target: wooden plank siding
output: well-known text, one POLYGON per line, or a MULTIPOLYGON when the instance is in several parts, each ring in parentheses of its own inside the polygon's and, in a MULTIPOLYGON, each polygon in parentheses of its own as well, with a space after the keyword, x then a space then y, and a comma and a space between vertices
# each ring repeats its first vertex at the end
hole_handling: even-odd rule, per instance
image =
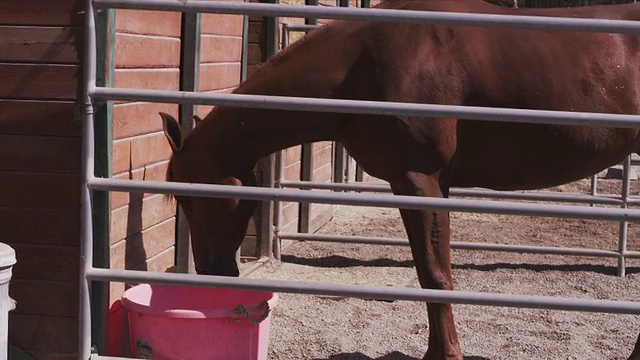
POLYGON ((0 239, 15 249, 18 262, 14 267, 9 293, 17 302, 17 308, 9 314, 9 341, 35 359, 77 359, 78 319, 78 287, 80 216, 80 196, 81 112, 77 102, 80 92, 82 72, 83 37, 83 0, 2 0, 0 6, 0 75, 3 80, 0 89, 0 239))
POLYGON ((84 2, 76 0, 57 0, 53 2, 50 0, 2 0, 0 3, 0 24, 5 25, 26 25, 38 27, 50 27, 52 26, 65 27, 69 26, 82 27, 84 20, 84 2))

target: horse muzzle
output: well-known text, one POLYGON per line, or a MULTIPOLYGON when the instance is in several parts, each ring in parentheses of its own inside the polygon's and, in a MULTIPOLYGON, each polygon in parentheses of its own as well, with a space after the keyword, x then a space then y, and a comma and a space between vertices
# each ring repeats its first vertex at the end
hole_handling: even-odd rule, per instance
POLYGON ((211 275, 222 276, 239 277, 239 270, 235 259, 218 259, 210 264, 204 267, 200 267, 196 266, 196 273, 203 275, 211 275))

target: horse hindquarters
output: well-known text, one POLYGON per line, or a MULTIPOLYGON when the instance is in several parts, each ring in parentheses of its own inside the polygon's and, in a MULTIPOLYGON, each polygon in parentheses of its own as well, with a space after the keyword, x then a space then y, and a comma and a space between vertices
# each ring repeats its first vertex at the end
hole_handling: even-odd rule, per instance
MULTIPOLYGON (((450 246, 449 213, 444 211, 410 210, 400 209, 401 214, 410 243, 411 249, 420 283, 423 288, 446 290, 453 290, 450 260, 450 246)), ((429 346, 424 360, 461 360, 462 356, 453 318, 452 305, 446 304, 428 303, 429 333, 429 346)), ((406 195, 436 197, 443 197, 443 192, 440 187, 440 172, 429 175, 419 173, 409 172, 403 180, 391 182, 393 193, 400 195, 406 195)))

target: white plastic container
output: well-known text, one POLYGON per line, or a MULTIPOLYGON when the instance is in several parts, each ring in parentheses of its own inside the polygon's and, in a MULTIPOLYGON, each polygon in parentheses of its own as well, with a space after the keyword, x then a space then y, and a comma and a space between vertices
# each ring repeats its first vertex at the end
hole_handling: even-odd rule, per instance
POLYGON ((12 275, 12 267, 16 262, 16 258, 14 249, 4 243, 0 243, 0 359, 6 360, 8 356, 8 312, 14 309, 14 302, 9 296, 9 285, 12 275))

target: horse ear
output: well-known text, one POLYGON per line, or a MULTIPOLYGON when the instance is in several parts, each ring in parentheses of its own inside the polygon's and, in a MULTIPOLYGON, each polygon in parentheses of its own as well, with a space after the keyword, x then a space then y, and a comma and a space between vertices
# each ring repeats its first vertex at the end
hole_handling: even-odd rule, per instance
POLYGON ((193 119, 195 126, 197 126, 203 121, 199 116, 195 115, 194 114, 193 119))
POLYGON ((163 130, 166 137, 174 153, 180 151, 183 145, 183 139, 181 127, 180 125, 174 117, 166 113, 160 112, 159 114, 163 121, 163 130))

